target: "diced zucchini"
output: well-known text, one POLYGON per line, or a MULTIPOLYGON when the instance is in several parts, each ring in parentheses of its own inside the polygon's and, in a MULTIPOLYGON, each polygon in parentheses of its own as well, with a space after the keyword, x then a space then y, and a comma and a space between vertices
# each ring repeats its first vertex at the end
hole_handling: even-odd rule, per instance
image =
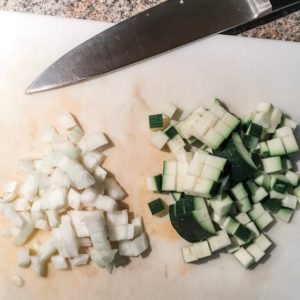
POLYGON ((248 214, 253 221, 254 221, 258 218, 265 213, 265 210, 261 203, 258 203, 254 204, 251 210, 251 211, 248 212, 248 214))
POLYGON ((232 193, 234 197, 238 200, 240 200, 244 198, 248 197, 248 194, 243 184, 244 183, 238 183, 238 184, 234 186, 231 190, 232 193))
POLYGON ((210 198, 210 196, 214 196, 216 194, 216 190, 215 190, 217 185, 214 181, 202 178, 200 178, 196 183, 193 189, 193 193, 194 192, 198 195, 205 197, 210 198))
POLYGON ((288 126, 292 128, 292 129, 296 129, 296 128, 298 124, 296 122, 289 118, 285 116, 286 117, 283 117, 282 125, 284 126, 288 126))
POLYGON ((174 138, 178 133, 178 132, 175 127, 171 125, 171 126, 168 127, 164 132, 169 138, 170 139, 174 138))
POLYGON ((162 109, 162 113, 166 116, 171 119, 173 117, 177 110, 177 106, 176 106, 171 103, 166 103, 166 106, 165 104, 163 111, 162 109))
POLYGON ((203 241, 203 242, 194 243, 193 245, 188 247, 182 248, 182 252, 183 258, 186 263, 192 262, 197 260, 211 255, 211 253, 208 242, 207 241, 203 241))
POLYGON ((268 133, 274 133, 279 124, 280 124, 282 116, 282 111, 278 108, 275 107, 272 111, 270 117, 270 125, 268 129, 267 130, 268 133))
POLYGON ((152 215, 156 215, 160 213, 165 210, 165 207, 162 200, 159 198, 157 199, 152 201, 148 203, 148 205, 152 215))
POLYGON ((295 188, 294 188, 293 192, 296 197, 297 197, 299 202, 300 202, 300 184, 297 184, 299 185, 295 188))
POLYGON ((276 219, 277 219, 283 222, 288 223, 290 220, 293 214, 294 210, 292 209, 283 207, 283 208, 280 209, 275 215, 276 219))
POLYGON ((172 197, 175 201, 179 201, 181 197, 182 193, 178 192, 171 192, 172 197))
POLYGON ((173 176, 177 175, 177 161, 164 161, 163 164, 163 175, 173 175, 173 176))
POLYGON ((150 141, 150 142, 153 146, 159 150, 161 150, 167 143, 169 139, 169 138, 165 133, 161 131, 157 131, 153 136, 150 141))
POLYGON ((226 164, 227 160, 221 157, 210 155, 208 155, 205 161, 205 165, 207 165, 215 168, 221 171, 223 171, 224 168, 226 164))
POLYGON ((220 119, 225 115, 226 111, 223 107, 218 104, 214 104, 212 108, 210 110, 211 114, 212 113, 220 119))
POLYGON ((244 225, 245 225, 251 222, 251 220, 248 215, 247 213, 239 213, 239 214, 235 216, 235 219, 240 223, 244 225))
POLYGON ((226 231, 222 230, 220 231, 218 231, 216 235, 208 238, 207 240, 212 253, 213 252, 214 252, 229 246, 230 244, 231 246, 231 241, 226 231))
POLYGON ((291 154, 289 153, 294 153, 299 151, 299 147, 295 138, 292 134, 291 136, 287 136, 282 138, 282 140, 286 153, 291 154))
MULTIPOLYGON (((185 209, 185 212, 189 212, 191 211, 205 209, 205 212, 204 210, 201 212, 205 213, 205 220, 209 218, 208 212, 206 208, 206 204, 204 199, 200 197, 199 197, 184 195, 184 197, 180 199, 182 199, 183 200, 185 209)), ((204 221, 203 218, 202 221, 204 221)))
POLYGON ((273 138, 275 139, 268 140, 267 143, 268 148, 271 156, 276 156, 285 155, 286 151, 281 138, 273 138))
POLYGON ((176 157, 177 154, 181 152, 183 151, 181 150, 185 147, 185 143, 184 141, 181 137, 180 135, 177 135, 171 139, 167 141, 167 145, 172 154, 176 157))
POLYGON ((240 122, 240 120, 236 117, 230 113, 228 112, 227 112, 223 115, 222 120, 223 122, 233 130, 237 127, 240 122))
POLYGON ((210 128, 202 138, 201 141, 205 144, 210 147, 214 150, 215 150, 221 145, 224 140, 224 137, 220 134, 213 128, 210 128))
POLYGON ((222 227, 227 217, 225 216, 221 216, 217 214, 217 213, 213 211, 213 213, 211 215, 211 219, 222 228, 224 227, 222 227))
POLYGON ((292 186, 297 186, 299 181, 299 175, 296 173, 291 171, 287 171, 285 174, 285 176, 289 182, 292 186))
POLYGON ((204 166, 201 172, 201 177, 207 179, 217 182, 220 176, 221 172, 221 171, 215 168, 208 165, 204 165, 204 166))
POLYGON ((267 113, 271 111, 272 107, 273 107, 271 103, 262 102, 258 102, 260 103, 257 103, 256 107, 256 111, 259 112, 265 112, 267 113))
POLYGON ((276 137, 281 138, 288 136, 293 135, 293 131, 291 127, 289 126, 283 126, 285 127, 278 128, 275 132, 276 137))
POLYGON ((159 175, 155 176, 147 177, 147 186, 149 191, 156 192, 160 192, 162 188, 162 175, 159 175))
POLYGON ((251 195, 255 194, 256 190, 257 192, 258 187, 255 182, 249 179, 249 180, 246 181, 246 186, 251 195))
POLYGON ((249 223, 245 225, 252 233, 254 237, 256 237, 260 235, 260 233, 256 226, 254 222, 249 222, 249 223))
POLYGON ((269 193, 270 198, 273 199, 283 199, 286 195, 286 193, 282 194, 277 192, 273 190, 272 189, 269 193))
POLYGON ((200 176, 203 166, 206 160, 209 156, 207 153, 198 151, 196 151, 189 165, 188 172, 188 174, 195 176, 200 176))
POLYGON ((182 186, 183 190, 184 191, 188 193, 188 192, 192 192, 196 183, 197 179, 197 178, 198 177, 189 175, 184 178, 184 181, 182 186))
POLYGON ((262 134, 263 130, 263 127, 261 125, 251 122, 247 130, 246 134, 256 138, 260 138, 262 134))
POLYGON ((281 199, 266 199, 268 200, 264 201, 263 205, 269 212, 273 213, 277 213, 280 209, 282 205, 282 203, 281 199))
POLYGON ((266 198, 268 196, 268 192, 266 191, 264 187, 258 187, 258 188, 254 194, 252 196, 252 201, 255 203, 259 202, 266 198))
POLYGON ((291 159, 290 159, 287 157, 283 157, 281 158, 282 160, 283 171, 285 171, 289 170, 293 168, 293 165, 291 159))
POLYGON ((231 209, 233 202, 233 201, 227 194, 227 196, 220 199, 216 199, 211 200, 211 206, 214 211, 220 216, 223 216, 229 213, 231 209))
POLYGON ((240 212, 247 212, 251 210, 251 203, 249 198, 247 197, 244 198, 240 200, 236 202, 238 203, 236 203, 238 208, 240 212))
POLYGON ((242 247, 243 248, 241 248, 233 254, 236 259, 246 268, 250 267, 254 262, 254 258, 253 257, 249 252, 242 247))
POLYGON ((248 229, 245 225, 239 224, 233 232, 233 235, 240 239, 246 243, 250 240, 253 235, 251 230, 248 229))
POLYGON ((265 251, 271 247, 272 243, 267 237, 267 236, 261 233, 260 236, 255 239, 254 242, 261 250, 265 252, 265 251))
POLYGON ((255 150, 257 148, 258 142, 259 141, 258 138, 250 135, 245 135, 243 138, 244 145, 245 145, 247 149, 251 150, 255 150))
POLYGON ((275 157, 271 157, 262 159, 263 167, 265 172, 268 173, 272 173, 277 172, 282 170, 282 165, 280 156, 273 156, 275 157))
POLYGON ((200 106, 192 112, 194 113, 192 114, 197 114, 201 116, 202 116, 206 113, 206 109, 204 107, 200 106))
POLYGON ((272 217, 268 211, 264 211, 266 212, 260 216, 254 221, 258 228, 261 230, 265 229, 267 226, 273 222, 273 218, 272 217))
POLYGON ((149 115, 149 128, 153 130, 156 130, 163 129, 165 124, 163 115, 161 114, 157 114, 155 115, 149 115))
POLYGON ((268 112, 257 112, 253 117, 253 122, 261 126, 265 129, 269 128, 270 124, 270 113, 268 112))
POLYGON ((232 128, 227 125, 221 120, 220 120, 215 124, 214 129, 217 133, 218 133, 223 136, 224 139, 227 139, 231 133, 232 132, 232 128))
POLYGON ((162 178, 162 191, 175 191, 176 189, 176 176, 174 175, 163 175, 162 178))
POLYGON ((264 158, 269 157, 270 155, 270 151, 266 142, 263 142, 259 143, 259 145, 260 155, 264 158))
POLYGON ((253 257, 255 262, 257 263, 265 254, 265 252, 260 249, 254 242, 253 244, 251 244, 247 247, 246 248, 247 252, 249 252, 252 257, 253 257))
POLYGON ((276 192, 281 194, 285 194, 287 192, 288 186, 289 184, 285 181, 278 178, 277 177, 273 185, 271 182, 272 187, 271 185, 272 190, 276 192))
POLYGON ((225 220, 223 224, 222 225, 222 229, 226 230, 228 233, 233 234, 234 234, 235 231, 239 225, 239 224, 236 220, 229 216, 225 219, 225 220))
POLYGON ((177 175, 180 176, 187 176, 188 172, 189 164, 188 162, 177 162, 177 175))
POLYGON ((240 244, 238 242, 236 237, 234 236, 230 236, 231 246, 230 244, 227 248, 228 253, 233 253, 240 249, 240 244))
POLYGON ((256 184, 263 187, 267 190, 270 188, 270 183, 271 179, 269 174, 263 173, 261 173, 257 175, 254 180, 256 184))
POLYGON ((283 200, 282 201, 282 206, 288 208, 295 210, 296 209, 298 200, 296 196, 288 194, 287 194, 283 200))

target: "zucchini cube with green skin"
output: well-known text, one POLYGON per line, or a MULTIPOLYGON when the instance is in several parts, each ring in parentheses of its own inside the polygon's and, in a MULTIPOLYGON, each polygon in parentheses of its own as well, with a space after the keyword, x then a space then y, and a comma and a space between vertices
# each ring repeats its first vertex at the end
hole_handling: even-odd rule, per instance
POLYGON ((173 126, 169 126, 164 132, 170 139, 174 138, 178 133, 175 127, 173 126))
POLYGON ((171 192, 171 195, 172 197, 176 202, 179 201, 182 195, 182 193, 180 192, 171 192))
POLYGON ((149 191, 156 192, 160 192, 162 188, 162 175, 159 175, 155 176, 147 177, 147 186, 149 191))
POLYGON ((222 225, 222 229, 226 230, 229 234, 234 234, 235 231, 239 225, 239 224, 236 220, 229 216, 224 220, 224 223, 222 225))
POLYGON ((284 199, 287 193, 281 194, 283 193, 279 193, 273 190, 272 189, 269 193, 269 197, 272 199, 284 199))
POLYGON ((193 192, 197 179, 197 178, 198 177, 189 175, 185 177, 182 187, 184 192, 189 193, 193 192))
POLYGON ((276 138, 267 141, 267 145, 271 156, 276 156, 285 155, 286 153, 284 145, 281 138, 276 138))
POLYGON ((196 151, 189 165, 188 172, 189 175, 198 176, 200 176, 203 167, 206 160, 209 156, 206 152, 202 151, 204 152, 196 151))
POLYGON ((280 209, 282 205, 282 200, 280 199, 266 199, 268 200, 264 201, 263 205, 269 212, 273 213, 277 213, 280 209))
POLYGON ((204 199, 200 197, 194 196, 185 195, 185 196, 183 199, 184 204, 186 212, 203 209, 204 208, 206 208, 206 204, 204 199))
POLYGON ((208 179, 207 179, 202 178, 198 179, 192 191, 198 195, 209 198, 215 195, 218 189, 218 185, 217 183, 213 181, 208 179))
POLYGON ((289 182, 292 186, 297 186, 299 181, 299 175, 296 173, 291 171, 287 171, 285 174, 285 176, 289 182))
POLYGON ((272 173, 280 171, 283 169, 282 166, 281 160, 280 156, 273 156, 275 157, 271 157, 262 159, 262 162, 264 170, 267 173, 272 173))
POLYGON ((293 165, 291 159, 290 159, 287 157, 283 157, 281 158, 282 162, 283 171, 287 171, 293 168, 293 165))
POLYGON ((258 187, 258 188, 254 194, 252 195, 252 199, 253 203, 256 203, 261 201, 267 197, 268 196, 268 192, 266 191, 264 187, 258 187))
POLYGON ((268 190, 270 187, 271 178, 269 174, 263 173, 259 174, 261 175, 256 176, 254 180, 257 185, 264 187, 264 189, 268 190))
POLYGON ((276 137, 282 138, 288 136, 293 135, 293 131, 291 127, 289 126, 286 126, 276 129, 275 133, 276 137))
POLYGON ((254 222, 249 222, 249 223, 245 225, 253 234, 254 237, 258 237, 260 234, 260 233, 256 226, 254 222))
POLYGON ((261 230, 265 229, 265 228, 273 222, 273 218, 272 217, 268 211, 265 211, 265 213, 259 217, 254 221, 258 228, 261 230))
POLYGON ((282 206, 288 208, 295 210, 296 209, 298 200, 296 196, 288 194, 287 194, 283 200, 282 198, 282 206))
POLYGON ((247 149, 251 150, 255 150, 257 148, 258 142, 259 141, 258 138, 250 135, 245 135, 243 138, 244 145, 245 145, 247 149))
POLYGON ((153 136, 150 141, 150 142, 153 146, 159 150, 160 150, 166 145, 169 140, 169 138, 166 134, 161 131, 157 131, 153 136))
POLYGON ((236 237, 234 236, 230 236, 231 245, 228 246, 226 250, 227 250, 228 253, 233 253, 235 252, 241 248, 241 246, 238 242, 236 237))
POLYGON ((163 129, 164 127, 164 119, 162 114, 157 114, 153 115, 149 115, 149 128, 153 130, 163 129))
POLYGON ((248 229, 245 225, 239 224, 235 230, 233 231, 233 235, 240 239, 246 243, 250 240, 253 235, 252 231, 248 229))
POLYGON ((298 185, 295 189, 294 187, 293 194, 298 198, 298 202, 300 202, 300 184, 298 184, 298 185))
POLYGON ((177 175, 177 161, 164 161, 163 164, 163 175, 177 175))
POLYGON ((257 263, 265 254, 265 252, 260 249, 255 243, 250 244, 247 248, 246 246, 247 253, 248 251, 252 257, 253 257, 255 262, 257 263))
POLYGON ((294 135, 290 135, 292 136, 283 137, 282 140, 286 153, 291 154, 289 153, 294 153, 299 151, 299 147, 295 138, 294 135))
POLYGON ((282 125, 283 126, 288 126, 295 130, 298 125, 297 122, 294 121, 285 116, 284 118, 283 116, 282 125))
POLYGON ((215 124, 214 129, 217 133, 218 133, 223 136, 224 139, 227 139, 230 135, 232 131, 232 128, 227 125, 221 120, 220 120, 215 124))
POLYGON ((210 166, 219 170, 219 171, 223 171, 226 164, 227 160, 221 157, 216 156, 212 155, 208 155, 205 160, 204 164, 210 166))
POLYGON ((290 220, 293 214, 294 210, 289 208, 282 207, 275 215, 276 219, 277 219, 283 222, 288 223, 290 220))
POLYGON ((214 150, 215 150, 221 145, 224 140, 224 137, 220 134, 213 128, 210 128, 207 132, 202 138, 201 141, 208 146, 214 150))
POLYGON ((263 251, 265 251, 271 247, 272 243, 265 235, 261 233, 260 236, 257 237, 254 241, 255 244, 263 251))
POLYGON ((178 109, 177 106, 176 106, 171 103, 167 103, 164 108, 162 112, 163 112, 164 115, 171 119, 173 117, 177 110, 178 109))
POLYGON ((276 179, 276 180, 272 188, 275 192, 282 194, 285 194, 288 188, 288 183, 279 179, 276 179))
POLYGON ((242 247, 233 254, 236 259, 246 268, 250 267, 254 262, 254 258, 253 257, 249 252, 242 247))
POLYGON ((165 207, 161 199, 159 198, 157 199, 152 201, 148 203, 148 205, 152 215, 156 215, 160 213, 165 210, 165 207))
POLYGON ((270 155, 270 151, 266 142, 261 142, 259 145, 260 155, 264 158, 269 157, 270 155))
POLYGON ((247 130, 246 134, 256 138, 260 138, 262 134, 263 130, 263 127, 261 125, 251 122, 247 130))

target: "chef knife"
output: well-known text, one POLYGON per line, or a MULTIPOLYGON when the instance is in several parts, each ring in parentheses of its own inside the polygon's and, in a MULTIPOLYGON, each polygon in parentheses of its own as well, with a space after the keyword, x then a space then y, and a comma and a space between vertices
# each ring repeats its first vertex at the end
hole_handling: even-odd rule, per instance
POLYGON ((115 25, 86 41, 64 55, 44 71, 26 90, 28 94, 60 87, 87 80, 112 71, 132 64, 191 42, 214 34, 223 32, 232 33, 234 29, 240 32, 254 26, 253 21, 267 22, 269 18, 273 18, 294 10, 299 9, 300 1, 286 0, 169 0, 115 25))

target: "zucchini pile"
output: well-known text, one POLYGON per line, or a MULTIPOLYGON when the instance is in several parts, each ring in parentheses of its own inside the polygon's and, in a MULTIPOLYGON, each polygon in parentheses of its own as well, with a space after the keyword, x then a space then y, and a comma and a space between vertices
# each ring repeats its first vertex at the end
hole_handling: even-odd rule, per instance
MULTIPOLYGON (((299 175, 293 171, 293 163, 289 155, 300 150, 294 135, 297 124, 276 107, 269 103, 258 103, 255 111, 242 119, 232 114, 220 100, 216 99, 212 107, 208 110, 201 106, 184 119, 176 121, 177 107, 168 103, 162 113, 149 116, 149 127, 154 133, 150 141, 153 146, 159 150, 169 149, 175 159, 162 162, 162 173, 147 177, 147 188, 154 193, 166 193, 172 196, 173 202, 168 208, 171 224, 180 236, 191 244, 182 249, 184 262, 193 262, 210 255, 214 252, 224 248, 230 253, 246 268, 257 264, 273 244, 264 232, 268 229, 275 219, 286 223, 290 221, 300 198, 299 175)), ((164 215, 167 205, 160 197, 148 203, 152 215, 164 215)))

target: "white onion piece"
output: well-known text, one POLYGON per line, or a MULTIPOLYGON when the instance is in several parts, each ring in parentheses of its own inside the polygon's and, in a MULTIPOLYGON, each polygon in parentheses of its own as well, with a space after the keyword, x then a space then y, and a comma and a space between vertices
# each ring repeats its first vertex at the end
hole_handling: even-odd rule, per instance
POLYGON ((20 169, 26 172, 31 172, 35 170, 34 161, 30 158, 23 158, 18 161, 18 165, 19 169, 20 169))
POLYGON ((41 208, 44 209, 63 209, 66 207, 67 203, 67 189, 63 187, 64 188, 57 188, 53 190, 48 191, 46 195, 42 198, 41 208))
POLYGON ((79 190, 82 190, 86 188, 95 184, 95 178, 79 164, 77 163, 67 170, 67 173, 71 182, 72 187, 73 187, 79 190))
POLYGON ((116 201, 112 198, 108 196, 102 195, 98 195, 95 201, 95 206, 98 210, 102 210, 107 212, 111 212, 117 210, 118 206, 116 201))
POLYGON ((80 143, 81 147, 84 151, 92 151, 97 149, 109 143, 108 142, 108 141, 104 134, 101 132, 95 132, 95 133, 87 135, 83 137, 80 143))
POLYGON ((13 282, 15 286, 19 287, 23 287, 25 283, 24 279, 19 275, 14 275, 12 278, 12 282, 13 282))
POLYGON ((96 189, 92 187, 87 187, 81 194, 81 201, 83 205, 83 206, 88 207, 94 207, 95 205, 95 201, 98 193, 96 189))
POLYGON ((4 187, 3 196, 3 201, 6 202, 14 200, 17 194, 17 191, 18 185, 17 181, 8 181, 4 187))
POLYGON ((45 263, 52 255, 56 253, 57 250, 52 239, 53 238, 50 238, 42 244, 39 248, 37 252, 41 263, 45 263))
POLYGON ((52 174, 53 170, 53 168, 46 160, 42 159, 38 159, 33 162, 35 169, 36 170, 42 173, 48 174, 46 175, 52 174))
POLYGON ((107 177, 105 181, 105 189, 108 195, 109 196, 116 200, 120 200, 124 198, 126 195, 126 194, 120 185, 115 178, 111 177, 107 177))
POLYGON ((97 180, 101 182, 103 182, 105 179, 107 175, 107 171, 103 168, 101 166, 97 166, 94 171, 94 175, 97 180))
POLYGON ((60 136, 57 130, 51 125, 49 125, 46 129, 42 135, 42 141, 45 142, 51 143, 58 142, 60 140, 60 136))
POLYGON ((57 270, 58 269, 62 269, 60 270, 68 269, 69 267, 67 261, 63 256, 59 255, 56 255, 51 257, 51 262, 57 270))
POLYGON ((137 256, 144 252, 148 248, 149 244, 148 239, 145 233, 142 233, 141 235, 134 239, 131 243, 131 247, 133 254, 133 256, 137 256))
POLYGON ((71 129, 77 125, 77 123, 75 119, 70 112, 66 112, 62 114, 58 117, 58 119, 60 123, 64 129, 71 129))
POLYGON ((15 210, 12 204, 10 203, 5 203, 3 207, 3 213, 6 218, 16 227, 18 228, 22 228, 25 223, 25 221, 23 217, 17 212, 15 210))
POLYGON ((83 138, 84 134, 84 132, 80 126, 75 126, 75 127, 71 129, 68 133, 68 136, 71 142, 76 143, 77 143, 83 138))
POLYGON ((68 195, 68 204, 71 208, 75 210, 79 210, 81 207, 81 194, 72 188, 70 188, 68 195))
POLYGON ((59 227, 52 230, 52 235, 55 247, 56 247, 60 255, 67 258, 68 257, 74 257, 78 255, 78 243, 75 234, 71 225, 70 216, 66 215, 61 218, 61 223, 59 227))
POLYGON ((31 268, 37 275, 42 277, 45 276, 45 264, 41 262, 40 257, 37 255, 30 257, 31 261, 31 268))
POLYGON ((86 265, 88 263, 89 255, 90 254, 79 254, 79 255, 71 259, 70 260, 72 266, 77 266, 86 265))
POLYGON ((52 144, 54 145, 53 146, 54 151, 60 151, 63 155, 68 157, 71 159, 75 160, 79 158, 82 152, 80 148, 72 143, 68 141, 64 141, 66 142, 52 144))
POLYGON ((28 176, 24 182, 20 187, 20 191, 19 192, 20 196, 24 198, 29 200, 36 196, 38 192, 39 188, 40 181, 39 174, 35 172, 31 172, 28 176))
POLYGON ((46 213, 50 227, 53 228, 58 227, 59 223, 60 225, 59 215, 57 211, 55 210, 46 210, 46 213))
POLYGON ((122 210, 118 211, 108 212, 106 215, 106 219, 108 226, 113 225, 123 225, 128 224, 128 210, 122 210))
POLYGON ((19 248, 16 253, 17 253, 18 262, 18 266, 24 268, 29 266, 31 262, 30 260, 29 251, 28 249, 24 248, 19 248))
POLYGON ((79 247, 88 247, 92 246, 91 240, 90 239, 86 237, 84 237, 76 239, 78 240, 78 243, 79 247))
POLYGON ((38 229, 43 230, 41 231, 46 231, 50 230, 49 224, 48 224, 47 220, 43 219, 38 219, 35 223, 35 228, 38 229))
POLYGON ((82 161, 86 168, 91 172, 93 172, 99 164, 100 164, 104 161, 105 157, 105 155, 95 151, 88 151, 82 154, 82 161))
POLYGON ((38 199, 34 201, 31 207, 31 213, 38 212, 40 212, 42 208, 41 209, 42 200, 40 198, 36 198, 38 199))
POLYGON ((14 209, 19 212, 30 210, 31 207, 30 206, 27 199, 21 198, 16 199, 13 203, 14 209))
POLYGON ((57 168, 52 174, 50 177, 50 181, 52 189, 53 188, 59 188, 63 187, 68 188, 70 187, 70 182, 69 178, 66 173, 57 168))

